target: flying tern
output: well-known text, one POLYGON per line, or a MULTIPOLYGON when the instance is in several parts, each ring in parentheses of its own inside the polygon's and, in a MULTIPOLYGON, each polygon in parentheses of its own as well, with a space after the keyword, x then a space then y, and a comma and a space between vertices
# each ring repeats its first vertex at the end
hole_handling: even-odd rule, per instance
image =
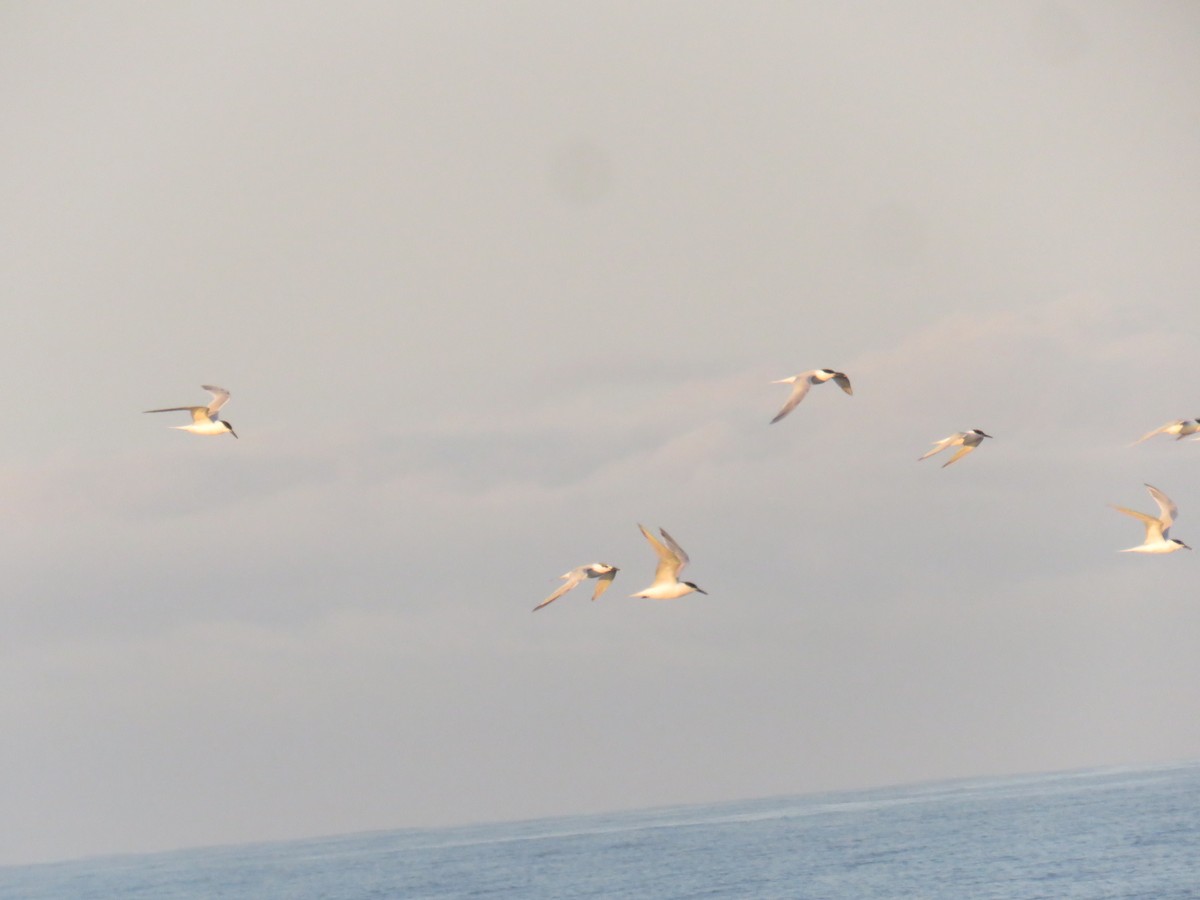
POLYGON ((777 422, 789 414, 804 398, 813 384, 819 384, 833 380, 849 395, 854 395, 849 379, 844 373, 828 369, 818 369, 804 372, 784 379, 774 381, 770 383, 787 384, 793 384, 792 393, 785 404, 771 421, 771 425, 777 422))
POLYGON ((592 598, 593 602, 599 598, 610 585, 619 569, 614 566, 598 562, 575 568, 560 577, 566 581, 557 590, 535 607, 533 612, 543 608, 576 587, 584 580, 588 578, 594 578, 598 579, 592 598))
POLYGON ((1192 549, 1180 540, 1169 538, 1169 530, 1178 512, 1175 503, 1156 487, 1146 484, 1147 489, 1159 507, 1160 515, 1156 517, 1120 506, 1113 506, 1117 511, 1140 520, 1145 524, 1145 538, 1143 544, 1120 551, 1151 554, 1171 553, 1181 549, 1192 549))
POLYGON ((1149 432, 1133 443, 1135 445, 1159 434, 1175 435, 1177 440, 1200 431, 1200 419, 1192 420, 1178 419, 1167 423, 1154 430, 1149 432))
POLYGON ((678 580, 678 574, 689 562, 689 556, 666 531, 660 528, 660 533, 666 544, 658 540, 639 524, 639 528, 658 556, 659 560, 652 585, 630 596, 635 597, 662 600, 676 599, 692 592, 708 593, 691 582, 682 582, 678 580))
POLYGON ((209 385, 200 386, 212 395, 213 399, 208 406, 191 406, 157 409, 145 411, 147 413, 154 413, 176 411, 186 411, 191 413, 193 420, 191 424, 171 427, 202 435, 219 435, 228 433, 238 438, 229 422, 218 419, 217 413, 229 399, 230 395, 228 391, 220 387, 209 385))
POLYGON ((993 437, 977 429, 973 429, 967 432, 956 433, 935 443, 934 447, 917 459, 923 460, 949 447, 961 445, 961 449, 944 464, 943 468, 948 466, 972 451, 981 443, 983 439, 993 437))

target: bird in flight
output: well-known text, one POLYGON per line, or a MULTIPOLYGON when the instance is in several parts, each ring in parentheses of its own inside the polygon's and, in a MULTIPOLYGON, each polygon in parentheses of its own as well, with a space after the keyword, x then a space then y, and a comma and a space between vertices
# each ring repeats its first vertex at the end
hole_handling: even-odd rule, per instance
POLYGON ((1157 517, 1119 506, 1112 507, 1122 513, 1142 521, 1145 526, 1145 537, 1142 545, 1125 549, 1119 552, 1130 552, 1152 554, 1170 553, 1182 549, 1193 549, 1181 541, 1169 537, 1169 530, 1178 512, 1177 507, 1172 500, 1156 487, 1146 484, 1147 489, 1158 505, 1161 514, 1157 517))
POLYGON ((833 380, 849 395, 854 395, 849 379, 844 373, 828 369, 818 369, 808 371, 783 379, 770 382, 781 384, 793 384, 793 390, 788 400, 772 420, 770 424, 777 422, 789 414, 804 398, 813 384, 819 384, 833 380))
POLYGON ((219 435, 228 433, 238 438, 229 422, 219 419, 216 414, 230 398, 229 392, 223 388, 210 385, 200 386, 212 395, 213 399, 207 406, 190 406, 147 410, 146 413, 154 413, 176 411, 186 411, 191 413, 193 420, 190 424, 170 427, 202 435, 219 435))
POLYGON ((665 543, 659 541, 640 524, 639 528, 659 558, 653 583, 647 588, 630 596, 635 597, 662 600, 676 599, 692 592, 708 593, 691 582, 681 582, 678 578, 679 573, 689 562, 689 556, 666 531, 660 528, 660 533, 665 543))
POLYGON ((560 577, 566 581, 557 590, 535 607, 533 612, 543 608, 576 587, 584 580, 588 578, 594 578, 598 579, 592 598, 593 602, 599 598, 609 587, 619 569, 614 566, 598 562, 575 568, 560 577))
POLYGON ((993 437, 977 429, 973 429, 967 432, 956 433, 936 442, 930 450, 917 459, 923 460, 949 447, 961 445, 961 449, 941 467, 947 467, 978 447, 984 438, 993 437))

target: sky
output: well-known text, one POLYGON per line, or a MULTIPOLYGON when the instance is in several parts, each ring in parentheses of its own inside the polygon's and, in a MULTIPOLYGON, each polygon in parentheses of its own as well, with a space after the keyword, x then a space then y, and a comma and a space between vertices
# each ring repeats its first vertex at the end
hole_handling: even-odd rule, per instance
POLYGON ((1128 555, 1142 529, 1107 505, 1154 510, 1143 483, 1160 486, 1181 508, 1173 535, 1200 547, 1200 444, 1135 438, 1170 419, 1200 416, 1195 363, 1200 322, 1200 7, 1188 2, 597 2, 257 3, 7 3, 0 7, 0 209, 6 438, 0 448, 0 864, 797 793, 958 777, 1178 760, 1200 757, 1198 554, 1128 555), (628 598, 651 582, 655 558, 636 525, 667 528, 693 558, 685 576, 709 592, 665 603, 628 598), (173 431, 187 420, 141 410, 207 402, 201 383, 226 386, 237 440, 173 431), (789 389, 768 382, 820 366, 847 372, 855 395, 819 385, 787 419, 769 426, 789 389), (592 604, 589 584, 531 615, 566 570, 596 560, 621 567, 611 590, 592 604), (936 439, 976 427, 995 437, 951 468, 916 460, 936 439))

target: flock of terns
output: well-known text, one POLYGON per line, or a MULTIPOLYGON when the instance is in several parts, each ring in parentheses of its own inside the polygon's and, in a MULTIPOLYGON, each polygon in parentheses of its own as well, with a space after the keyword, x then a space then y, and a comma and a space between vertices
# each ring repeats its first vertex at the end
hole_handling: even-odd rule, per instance
MULTIPOLYGON (((659 558, 653 583, 631 597, 665 600, 675 599, 693 592, 707 593, 692 582, 679 580, 679 573, 689 561, 687 554, 665 530, 660 528, 661 542, 639 523, 639 529, 659 558)), ((1123 507, 1113 507, 1120 512, 1142 521, 1145 527, 1145 537, 1142 544, 1121 552, 1160 554, 1191 548, 1181 541, 1169 537, 1169 530, 1177 514, 1177 506, 1158 488, 1146 485, 1159 508, 1159 516, 1154 516, 1123 507)), ((854 393, 846 373, 830 369, 814 369, 772 383, 793 385, 787 401, 771 421, 773 425, 791 413, 806 396, 812 386, 834 381, 848 396, 854 393)), ((563 596, 587 579, 598 580, 591 599, 596 600, 609 588, 619 569, 611 564, 596 562, 575 568, 561 576, 565 582, 533 609, 538 611, 563 596)), ((960 448, 941 468, 951 465, 976 449, 984 439, 993 437, 978 428, 953 434, 936 442, 919 460, 923 460, 951 447, 960 448)), ((1200 432, 1200 419, 1172 421, 1143 436, 1137 443, 1159 434, 1175 435, 1177 439, 1200 432)))
MULTIPOLYGON (((689 556, 665 529, 659 529, 661 541, 639 523, 639 529, 659 559, 652 584, 630 597, 664 600, 677 599, 693 592, 708 593, 692 582, 679 580, 679 574, 689 562, 689 556)), ((1142 522, 1146 530, 1143 544, 1120 551, 1149 554, 1165 554, 1192 547, 1168 535, 1178 511, 1174 502, 1158 488, 1147 484, 1147 488, 1160 510, 1157 516, 1118 506, 1112 508, 1142 522)), ((193 418, 189 424, 171 427, 197 434, 211 436, 229 434, 237 438, 232 425, 216 415, 231 397, 226 389, 212 385, 201 385, 213 398, 208 405, 172 407, 144 411, 150 413, 187 411, 193 418)), ((772 383, 793 385, 789 398, 772 420, 771 425, 789 415, 805 397, 812 386, 834 381, 846 394, 853 395, 851 383, 845 373, 829 369, 814 369, 772 383)), ((596 562, 575 568, 561 576, 565 583, 532 609, 537 611, 552 603, 588 579, 597 579, 592 600, 598 599, 611 585, 619 569, 611 564, 596 562)), ((937 442, 918 460, 923 460, 951 447, 960 448, 942 467, 949 466, 977 448, 988 435, 979 428, 953 434, 937 442)), ((1135 444, 1160 434, 1174 435, 1177 440, 1200 432, 1200 420, 1179 419, 1167 423, 1139 438, 1135 444)))

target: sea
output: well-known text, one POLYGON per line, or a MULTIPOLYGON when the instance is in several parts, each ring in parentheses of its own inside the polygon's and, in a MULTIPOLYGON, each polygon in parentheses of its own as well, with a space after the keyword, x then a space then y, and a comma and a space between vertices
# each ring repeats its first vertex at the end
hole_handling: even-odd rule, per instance
POLYGON ((944 898, 950 900, 1033 898, 1200 898, 1200 761, 1167 765, 995 778, 436 829, 415 829, 0 868, 0 898, 19 900, 78 898, 160 900, 358 900, 362 898, 632 898, 651 900, 671 898, 944 898))

